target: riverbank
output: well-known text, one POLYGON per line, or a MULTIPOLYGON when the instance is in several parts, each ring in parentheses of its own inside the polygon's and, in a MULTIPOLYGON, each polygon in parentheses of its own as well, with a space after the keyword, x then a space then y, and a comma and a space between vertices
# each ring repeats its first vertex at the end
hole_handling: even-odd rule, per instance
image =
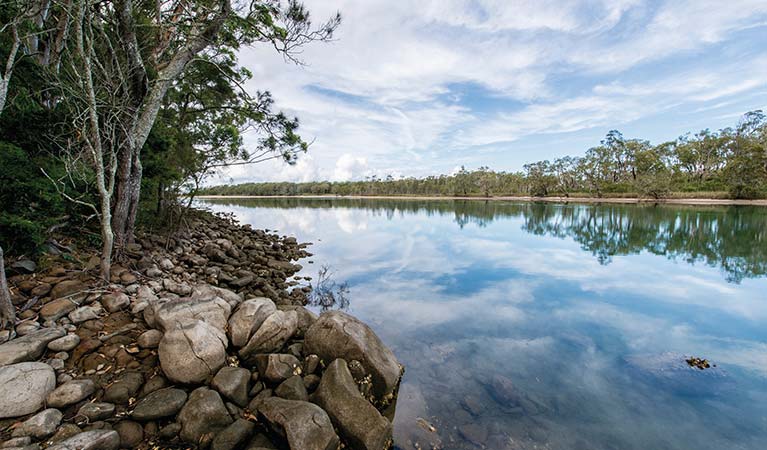
POLYGON ((18 317, 14 332, 0 331, 0 439, 4 447, 41 448, 162 448, 183 446, 229 450, 237 447, 311 449, 346 447, 387 448, 392 440, 391 414, 403 368, 391 352, 365 324, 343 312, 328 312, 318 316, 305 307, 311 289, 307 277, 296 276, 302 267, 295 262, 312 254, 295 239, 240 225, 230 218, 197 211, 191 217, 188 230, 169 238, 149 233, 139 233, 136 243, 125 249, 125 258, 113 265, 109 284, 98 278, 98 257, 94 249, 52 249, 36 263, 26 260, 7 264, 15 273, 8 278, 18 317))
POLYGON ((212 199, 285 198, 332 199, 385 199, 408 200, 458 200, 538 202, 563 203, 604 203, 627 204, 665 204, 688 205, 709 205, 713 206, 720 205, 763 206, 767 206, 767 199, 746 200, 738 199, 698 198, 673 198, 657 199, 633 197, 550 197, 515 196, 480 197, 466 196, 379 196, 375 195, 367 196, 352 195, 348 196, 328 195, 307 195, 293 196, 287 195, 265 196, 232 196, 202 195, 196 197, 202 199, 212 199))

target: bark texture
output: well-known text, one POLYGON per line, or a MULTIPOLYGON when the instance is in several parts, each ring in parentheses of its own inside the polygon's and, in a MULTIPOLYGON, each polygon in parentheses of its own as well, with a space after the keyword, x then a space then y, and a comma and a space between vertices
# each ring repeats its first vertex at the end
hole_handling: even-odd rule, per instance
POLYGON ((12 303, 10 293, 7 282, 5 273, 3 249, 0 246, 0 330, 8 328, 9 330, 14 326, 16 317, 15 312, 15 308, 12 303))

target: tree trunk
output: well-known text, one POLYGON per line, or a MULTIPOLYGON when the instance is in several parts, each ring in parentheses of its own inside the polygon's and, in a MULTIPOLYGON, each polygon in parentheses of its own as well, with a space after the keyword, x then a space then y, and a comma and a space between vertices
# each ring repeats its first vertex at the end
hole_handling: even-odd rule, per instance
POLYGON ((16 319, 15 308, 12 303, 10 293, 7 282, 5 273, 3 249, 0 246, 0 330, 8 328, 11 329, 15 324, 16 319))

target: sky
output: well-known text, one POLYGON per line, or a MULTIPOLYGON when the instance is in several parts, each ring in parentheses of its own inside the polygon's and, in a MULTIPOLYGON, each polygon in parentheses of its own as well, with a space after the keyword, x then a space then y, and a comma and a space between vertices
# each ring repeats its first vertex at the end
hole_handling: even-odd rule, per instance
MULTIPOLYGON (((266 44, 242 50, 239 62, 254 73, 246 89, 272 91, 278 109, 301 120, 300 135, 312 145, 293 167, 277 161, 227 169, 211 182, 215 184, 269 181, 359 180, 369 176, 427 176, 486 166, 499 171, 517 171, 527 162, 581 154, 598 143, 610 129, 619 129, 626 137, 648 139, 655 143, 672 140, 686 132, 734 126, 743 112, 767 108, 767 0, 304 0, 316 24, 340 11, 343 21, 332 42, 307 44, 300 55, 303 65, 291 64, 266 44)), ((245 137, 246 146, 256 145, 257 135, 245 137)))

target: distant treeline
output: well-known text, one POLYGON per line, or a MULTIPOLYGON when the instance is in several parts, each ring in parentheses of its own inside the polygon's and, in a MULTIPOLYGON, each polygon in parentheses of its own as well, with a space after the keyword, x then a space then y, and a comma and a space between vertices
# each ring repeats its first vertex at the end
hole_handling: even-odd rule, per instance
POLYGON ((598 146, 588 149, 583 156, 569 156, 526 164, 521 172, 496 172, 487 167, 471 170, 463 168, 455 174, 420 178, 368 177, 365 181, 289 183, 249 183, 230 186, 217 186, 204 189, 200 192, 209 195, 252 195, 263 196, 286 195, 424 195, 449 196, 495 196, 512 195, 557 196, 586 195, 599 197, 634 195, 661 199, 675 193, 720 193, 732 198, 752 199, 767 197, 767 119, 763 111, 753 111, 744 115, 736 126, 714 131, 704 130, 694 134, 685 134, 674 141, 653 145, 648 140, 626 138, 617 130, 610 131, 598 146))

